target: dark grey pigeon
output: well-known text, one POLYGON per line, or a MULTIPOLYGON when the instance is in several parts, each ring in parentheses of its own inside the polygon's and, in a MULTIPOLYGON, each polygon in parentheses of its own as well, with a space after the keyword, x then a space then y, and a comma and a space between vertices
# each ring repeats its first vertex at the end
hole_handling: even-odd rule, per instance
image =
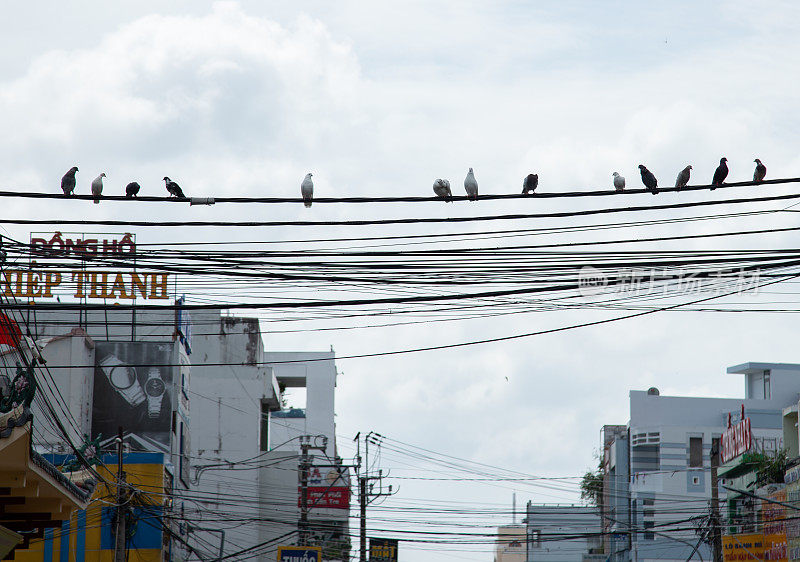
POLYGON ((62 178, 61 183, 61 187, 63 191, 66 196, 72 195, 74 190, 76 186, 76 182, 75 173, 78 171, 78 167, 72 167, 62 178))
POLYGON ((180 187, 176 182, 172 181, 169 177, 165 176, 163 179, 166 183, 166 188, 170 195, 180 198, 186 198, 180 187))
POLYGON ((657 194, 657 180, 653 174, 643 165, 639 165, 638 167, 640 170, 642 181, 646 188, 648 188, 653 194, 657 194))
POLYGON ((765 177, 766 173, 766 167, 758 158, 753 161, 757 164, 754 172, 753 181, 755 183, 759 183, 763 181, 765 177))
POLYGON ((690 174, 692 169, 692 165, 687 165, 678 175, 676 181, 675 187, 679 190, 687 186, 690 179, 690 174))
POLYGON ((716 188, 716 186, 721 186, 723 183, 729 172, 726 162, 728 161, 724 156, 720 161, 719 165, 715 171, 712 181, 712 190, 716 188))
POLYGON ((524 180, 522 194, 533 193, 538 186, 538 174, 528 174, 524 180))
POLYGON ((130 182, 126 187, 126 197, 131 198, 136 196, 140 190, 140 185, 136 182, 130 182))

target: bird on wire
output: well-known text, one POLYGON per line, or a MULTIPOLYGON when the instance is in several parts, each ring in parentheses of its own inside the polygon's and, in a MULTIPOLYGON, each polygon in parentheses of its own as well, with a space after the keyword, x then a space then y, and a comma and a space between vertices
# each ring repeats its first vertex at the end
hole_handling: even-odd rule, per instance
POLYGON ((533 174, 531 173, 526 176, 523 183, 523 187, 522 194, 526 195, 530 193, 533 193, 538 186, 538 174, 533 174))
POLYGON ((684 187, 686 187, 690 179, 690 173, 692 169, 692 165, 688 165, 679 173, 676 180, 675 187, 679 190, 684 187))
POLYGON ((655 195, 658 192, 657 187, 657 180, 655 176, 643 165, 639 165, 638 167, 640 171, 643 184, 655 195))
POLYGON ((473 169, 469 168, 467 175, 464 181, 465 190, 470 200, 476 201, 478 197, 478 185, 477 181, 474 176, 473 169))
POLYGON ((307 173, 301 184, 301 193, 304 203, 304 207, 311 207, 313 199, 313 188, 312 173, 307 173))
POLYGON ((624 176, 622 176, 617 172, 613 172, 613 184, 616 191, 620 192, 624 190, 625 186, 625 180, 624 176))
POLYGON ((126 197, 131 198, 136 197, 140 189, 140 185, 136 182, 130 182, 126 187, 126 197))
POLYGON ((178 184, 169 178, 166 175, 163 179, 165 183, 166 188, 170 195, 179 198, 186 198, 182 190, 178 184))
POLYGON ((756 167, 754 171, 753 182, 758 183, 762 182, 766 175, 766 167, 757 157, 754 161, 756 163, 756 167))
POLYGON ((727 162, 727 158, 724 157, 720 159, 720 164, 716 169, 712 181, 712 190, 718 186, 722 185, 729 172, 726 162, 727 162))
POLYGON ((447 179, 436 179, 433 185, 433 190, 436 195, 444 199, 448 202, 451 202, 452 195, 450 187, 450 183, 447 179))
POLYGON ((78 167, 74 166, 75 167, 70 168, 62 178, 61 183, 61 187, 64 193, 64 195, 68 196, 72 195, 76 186, 76 181, 75 174, 78 170, 78 167))
POLYGON ((106 173, 101 173, 98 177, 93 180, 91 184, 91 192, 94 197, 94 203, 99 204, 103 188, 103 183, 102 178, 106 177, 106 173))

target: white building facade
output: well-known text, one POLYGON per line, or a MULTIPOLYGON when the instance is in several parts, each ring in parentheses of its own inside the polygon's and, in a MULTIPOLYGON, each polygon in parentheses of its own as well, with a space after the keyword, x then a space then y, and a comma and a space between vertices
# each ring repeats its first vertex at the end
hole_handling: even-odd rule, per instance
POLYGON ((765 453, 783 448, 783 409, 797 401, 800 390, 800 365, 772 363, 746 363, 728 368, 728 374, 744 375, 745 397, 737 399, 661 396, 657 389, 630 392, 630 417, 627 434, 616 430, 604 445, 606 480, 612 474, 615 488, 604 509, 604 525, 610 533, 609 554, 613 560, 687 560, 696 548, 707 561, 711 554, 709 547, 700 541, 688 518, 707 514, 711 490, 711 445, 723 435, 729 416, 733 423, 739 422, 743 406, 746 417, 750 417, 754 448, 765 453), (627 479, 621 478, 627 471, 627 479))

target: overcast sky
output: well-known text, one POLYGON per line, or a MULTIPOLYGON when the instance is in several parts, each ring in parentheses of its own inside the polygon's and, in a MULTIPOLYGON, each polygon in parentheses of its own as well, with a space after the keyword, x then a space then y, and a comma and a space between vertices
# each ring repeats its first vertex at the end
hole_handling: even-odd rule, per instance
MULTIPOLYGON (((459 194, 467 167, 473 167, 483 193, 517 193, 525 173, 538 172, 542 191, 610 188, 613 170, 638 187, 637 164, 644 163, 668 186, 682 167, 692 163, 695 182, 708 183, 721 155, 728 157, 732 180, 749 180, 755 156, 766 162, 769 177, 797 177, 799 8, 794 2, 549 2, 224 2, 139 0, 15 3, 0 22, 0 189, 58 192, 61 174, 78 164, 78 192, 88 193, 90 180, 105 171, 107 193, 121 193, 129 180, 140 181, 143 195, 164 195, 162 176, 178 180, 188 195, 297 196, 304 173, 312 171, 318 195, 429 195, 433 178, 448 177, 459 194)), ((746 361, 800 362, 792 315, 672 313, 510 342, 388 358, 341 361, 337 405, 341 441, 370 429, 432 450, 542 476, 576 476, 593 466, 601 425, 628 421, 628 390, 658 386, 664 395, 743 396, 743 381, 724 368, 746 361)), ((497 321, 471 321, 375 330, 265 335, 270 350, 334 349, 344 355, 448 343, 531 331, 604 317, 602 313, 562 312, 520 315, 497 321)), ((181 208, 178 217, 201 219, 329 218, 470 215, 479 207, 462 204, 450 208, 411 206, 300 206, 181 208)), ((403 497, 510 505, 513 486, 427 485, 404 482, 403 497)), ((88 216, 84 202, 38 204, 7 200, 0 217, 56 218, 88 216)), ((93 218, 169 218, 176 209, 108 204, 88 209, 93 218)), ((141 243, 174 239, 253 239, 254 233, 199 230, 181 232, 137 231, 141 243)), ((793 246, 793 235, 771 235, 713 243, 715 247, 773 248, 793 246)), ((416 551, 405 560, 492 560, 487 548, 481 553, 416 551)), ((648 230, 647 234, 687 234, 735 227, 725 222, 711 226, 688 223, 648 230)), ((574 501, 574 495, 519 487, 518 502, 574 501)), ((324 235, 427 233, 445 226, 325 231, 324 235)), ((794 225, 792 215, 737 221, 736 228, 794 225)), ((537 201, 538 210, 578 209, 589 205, 588 200, 537 201)), ((479 202, 481 214, 512 212, 520 202, 479 202)), ((257 232, 265 239, 323 234, 306 230, 257 232)), ((718 196, 665 193, 659 203, 718 196)), ((791 193, 790 185, 769 187, 768 194, 791 193)), ((7 233, 26 239, 28 230, 7 226, 7 233)), ((688 247, 712 247, 706 240, 688 247)))

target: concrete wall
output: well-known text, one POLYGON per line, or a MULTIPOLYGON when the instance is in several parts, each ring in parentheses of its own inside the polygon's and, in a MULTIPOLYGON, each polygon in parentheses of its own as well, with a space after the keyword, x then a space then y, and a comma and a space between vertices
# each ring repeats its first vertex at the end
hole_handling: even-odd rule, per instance
POLYGON ((527 562, 581 562, 590 549, 602 549, 602 539, 600 535, 602 528, 600 511, 595 507, 551 505, 535 505, 528 501, 526 523, 528 535, 527 550, 527 562), (589 538, 582 536, 587 533, 597 533, 597 535, 589 538), (577 534, 578 538, 570 538, 577 534))

